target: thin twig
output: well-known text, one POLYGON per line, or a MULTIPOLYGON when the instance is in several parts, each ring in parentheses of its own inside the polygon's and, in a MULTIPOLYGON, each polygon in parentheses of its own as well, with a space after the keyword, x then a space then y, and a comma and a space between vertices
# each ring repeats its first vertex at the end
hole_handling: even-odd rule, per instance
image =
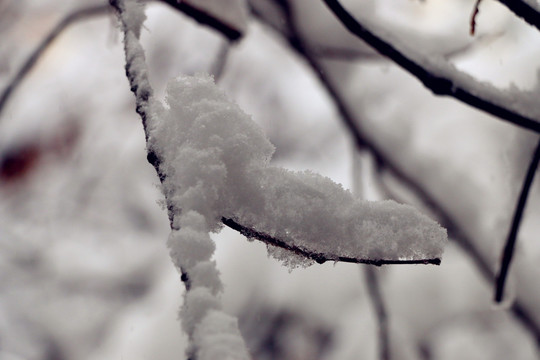
POLYGON ((179 0, 158 0, 182 12, 195 20, 202 25, 209 26, 226 37, 230 41, 236 41, 240 39, 243 34, 241 30, 230 24, 224 22, 218 18, 212 15, 207 12, 192 5, 187 2, 179 0))
POLYGON ((388 323, 388 318, 380 286, 380 282, 378 277, 377 270, 372 267, 366 267, 364 271, 368 292, 370 298, 374 308, 377 319, 378 327, 378 342, 379 360, 391 360, 389 328, 388 323))
POLYGON ((501 267, 496 279, 495 302, 502 302, 505 283, 512 259, 519 229, 531 186, 540 160, 540 139, 534 152, 525 177, 519 199, 517 203, 512 222, 502 256, 501 267))
POLYGON ((215 81, 217 84, 220 78, 221 78, 226 67, 227 62, 229 53, 231 47, 230 43, 225 41, 221 43, 213 63, 210 69, 209 73, 213 75, 215 81))
POLYGON ((524 20, 532 26, 533 26, 540 30, 540 5, 536 5, 536 6, 531 3, 521 0, 499 0, 499 2, 506 6, 510 10, 516 15, 524 20))
POLYGON ((335 254, 315 252, 293 245, 264 233, 244 226, 239 224, 233 219, 222 217, 222 223, 239 232, 246 237, 259 240, 267 244, 287 250, 302 257, 313 260, 320 264, 330 261, 373 265, 377 266, 386 265, 409 264, 427 264, 440 265, 441 260, 438 258, 430 259, 408 260, 384 259, 369 259, 340 256, 335 254))
POLYGON ((470 24, 470 35, 474 35, 475 34, 476 26, 476 18, 479 13, 479 6, 482 0, 476 0, 473 11, 471 15, 470 24))
MULTIPOLYGON (((323 0, 338 19, 350 32, 363 40, 383 55, 387 56, 400 66, 418 79, 429 89, 436 95, 448 95, 474 107, 489 113, 500 119, 505 120, 521 127, 540 133, 540 122, 526 115, 519 113, 520 109, 513 110, 497 104, 487 96, 480 94, 476 94, 456 82, 456 79, 447 78, 440 74, 429 71, 395 46, 360 23, 342 6, 338 0, 323 0)), ((437 67, 433 63, 433 67, 437 67)))
POLYGON ((44 52, 51 44, 68 26, 77 21, 92 17, 94 16, 106 14, 110 9, 108 5, 96 5, 94 6, 86 7, 76 10, 65 17, 49 32, 38 46, 27 59, 22 66, 9 83, 0 96, 0 115, 10 97, 37 62, 44 52))

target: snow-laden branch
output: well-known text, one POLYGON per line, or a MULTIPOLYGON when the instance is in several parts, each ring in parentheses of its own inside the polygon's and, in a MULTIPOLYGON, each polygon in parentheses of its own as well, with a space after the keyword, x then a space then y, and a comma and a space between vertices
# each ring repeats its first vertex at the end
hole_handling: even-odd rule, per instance
POLYGON ((370 259, 341 256, 331 253, 314 252, 291 244, 263 233, 245 227, 239 224, 232 219, 222 218, 222 223, 239 232, 243 235, 250 239, 254 239, 259 240, 269 245, 286 250, 303 258, 310 259, 320 264, 324 263, 328 261, 375 265, 375 266, 405 264, 429 264, 440 265, 441 261, 440 258, 413 260, 408 260, 390 259, 386 260, 380 259, 370 259))
POLYGON ((535 0, 497 0, 503 4, 515 14, 520 17, 528 23, 533 26, 540 30, 540 7, 539 3, 535 0))
POLYGON ((160 172, 166 175, 163 181, 165 196, 174 202, 173 206, 183 211, 194 211, 206 218, 209 230, 218 231, 222 223, 271 245, 271 255, 293 266, 301 264, 306 258, 320 262, 329 261, 341 261, 379 265, 393 263, 439 263, 446 240, 446 231, 433 221, 412 207, 391 201, 371 202, 355 198, 351 193, 329 179, 311 172, 294 172, 268 165, 274 148, 259 127, 215 85, 211 77, 201 75, 196 77, 182 76, 169 84, 166 99, 169 106, 158 116, 160 123, 152 130, 149 142, 161 160, 160 172))
MULTIPOLYGON (((182 327, 189 337, 189 343, 186 353, 190 360, 204 360, 225 359, 246 360, 250 358, 238 327, 237 320, 222 311, 219 294, 223 288, 215 262, 211 258, 216 246, 210 238, 208 224, 203 216, 193 211, 180 212, 174 201, 166 196, 166 200, 172 230, 168 242, 171 252, 171 258, 180 271, 182 280, 186 287, 183 306, 181 310, 182 327)), ((124 47, 126 62, 126 74, 136 99, 136 110, 143 122, 148 150, 148 160, 155 167, 161 182, 167 181, 166 175, 161 169, 161 159, 150 144, 152 131, 157 124, 161 108, 153 98, 153 92, 148 79, 147 68, 144 53, 139 41, 141 26, 145 19, 143 7, 138 1, 110 0, 111 6, 116 10, 124 36, 124 47)))
POLYGON ((489 84, 480 82, 471 76, 459 70, 442 58, 432 58, 425 56, 402 43, 367 19, 357 20, 342 6, 338 0, 324 0, 327 6, 347 29, 370 45, 383 55, 388 57, 401 67, 416 77, 436 95, 449 95, 463 102, 521 127, 540 133, 540 109, 537 104, 537 91, 520 91, 514 88, 506 90, 500 90, 489 84))

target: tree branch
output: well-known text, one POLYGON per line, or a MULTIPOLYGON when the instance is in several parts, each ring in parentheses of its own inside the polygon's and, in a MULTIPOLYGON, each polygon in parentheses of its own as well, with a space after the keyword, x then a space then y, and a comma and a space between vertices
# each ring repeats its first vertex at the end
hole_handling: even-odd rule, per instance
POLYGON ((525 114, 521 104, 511 109, 509 104, 500 105, 496 102, 503 103, 508 94, 504 94, 499 90, 486 84, 480 84, 472 77, 463 73, 452 67, 446 67, 427 58, 424 58, 410 50, 405 51, 400 49, 359 22, 342 6, 338 0, 323 0, 328 7, 345 27, 352 33, 366 42, 383 55, 388 57, 419 80, 436 95, 449 95, 463 102, 521 127, 540 133, 540 123, 534 117, 525 114), (472 84, 478 86, 474 91, 470 90, 472 84), (447 77, 450 73, 453 77, 447 77))
POLYGON ((19 70, 0 95, 0 115, 10 97, 37 62, 44 52, 59 35, 70 25, 75 22, 86 18, 106 14, 110 9, 108 5, 94 5, 76 10, 65 17, 48 33, 38 46, 30 55, 19 70))
POLYGON ((506 6, 510 10, 516 15, 521 18, 532 26, 533 26, 540 30, 540 6, 527 1, 521 0, 499 0, 499 2, 506 6))
POLYGON ((531 186, 540 160, 540 139, 534 152, 525 177, 519 199, 518 200, 514 214, 511 227, 508 235, 506 244, 503 251, 500 271, 496 278, 495 302, 502 302, 505 283, 512 259, 519 229, 531 186))
POLYGON ((378 348, 380 360, 391 360, 389 328, 387 313, 381 291, 379 279, 375 269, 370 267, 364 269, 365 278, 369 296, 373 305, 377 319, 378 327, 378 335, 379 344, 378 348))
POLYGON ((231 25, 226 23, 206 12, 193 6, 186 2, 181 0, 158 0, 169 5, 175 9, 189 16, 202 25, 212 28, 224 36, 231 41, 236 41, 240 39, 243 34, 241 30, 231 25))
POLYGON ((243 235, 249 238, 258 240, 270 245, 284 249, 302 257, 313 260, 320 264, 322 264, 328 261, 353 263, 374 265, 376 266, 396 264, 429 264, 440 265, 441 260, 439 258, 431 259, 410 260, 382 259, 369 259, 355 258, 328 253, 323 253, 313 252, 294 245, 289 244, 283 240, 277 239, 267 234, 244 226, 229 218, 222 217, 222 223, 239 232, 243 235))

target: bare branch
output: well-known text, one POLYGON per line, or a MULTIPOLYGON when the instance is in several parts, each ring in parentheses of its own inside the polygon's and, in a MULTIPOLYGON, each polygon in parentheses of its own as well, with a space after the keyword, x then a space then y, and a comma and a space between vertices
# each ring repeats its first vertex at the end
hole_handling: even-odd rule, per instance
POLYGON ((328 7, 340 21, 349 31, 363 40, 382 54, 390 58, 398 65, 413 75, 436 95, 449 95, 463 102, 521 127, 540 133, 540 122, 533 117, 524 114, 520 106, 515 106, 512 110, 495 102, 502 103, 507 94, 503 94, 496 88, 483 84, 482 91, 470 91, 469 86, 473 78, 452 68, 441 68, 441 65, 423 57, 422 65, 412 58, 422 57, 418 54, 414 54, 408 50, 408 54, 398 48, 360 23, 342 6, 338 0, 324 0, 328 7), (460 75, 452 78, 443 75, 450 72, 460 75), (425 68, 429 64, 430 69, 425 68))
POLYGON ((427 264, 440 265, 441 261, 439 258, 431 259, 410 260, 388 259, 370 259, 354 258, 345 256, 341 256, 337 254, 323 253, 313 252, 294 245, 290 244, 283 240, 277 239, 267 234, 252 229, 239 224, 233 219, 222 217, 222 223, 239 232, 246 237, 259 240, 267 244, 287 250, 305 258, 313 260, 320 264, 322 264, 328 261, 353 263, 375 265, 375 266, 399 264, 427 264))
POLYGON ((86 7, 76 10, 65 17, 49 32, 35 50, 31 54, 0 95, 0 114, 13 93, 18 87, 25 77, 32 69, 44 52, 52 43, 68 26, 77 21, 96 16, 105 14, 110 10, 108 5, 93 5, 95 6, 86 7))
POLYGON ((313 55, 319 58, 327 60, 353 61, 366 60, 386 60, 386 58, 382 57, 377 53, 368 50, 351 48, 313 45, 308 47, 312 49, 313 55))
POLYGON ((175 9, 182 12, 195 20, 202 25, 212 28, 224 36, 231 41, 236 41, 240 39, 243 34, 241 30, 230 24, 228 24, 206 12, 193 6, 186 2, 181 0, 158 0, 169 5, 175 9))
POLYGON ((216 82, 217 83, 222 76, 226 66, 230 49, 230 42, 222 42, 219 48, 213 63, 209 71, 209 73, 213 75, 216 82))
POLYGON ((499 2, 506 6, 510 10, 516 15, 521 18, 528 23, 533 26, 540 30, 540 7, 537 3, 533 5, 533 2, 521 0, 499 0, 499 2))
POLYGON ((379 356, 379 360, 391 360, 389 328, 388 323, 388 318, 380 286, 380 282, 375 268, 369 267, 364 269, 365 277, 369 296, 373 305, 377 319, 378 324, 379 356))
POLYGON ((540 160, 540 139, 533 155, 527 171, 518 202, 517 202, 512 223, 502 255, 501 267, 496 279, 495 302, 502 302, 505 283, 512 259, 519 229, 531 186, 540 160))

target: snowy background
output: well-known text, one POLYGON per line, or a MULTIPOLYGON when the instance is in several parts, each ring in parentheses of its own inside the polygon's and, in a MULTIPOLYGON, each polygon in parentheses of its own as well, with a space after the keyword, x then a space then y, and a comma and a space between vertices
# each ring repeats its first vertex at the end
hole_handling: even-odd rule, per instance
MULTIPOLYGON (((0 359, 181 359, 186 341, 177 319, 183 288, 165 245, 170 229, 154 169, 146 162, 144 134, 124 72, 121 39, 114 16, 106 13, 73 24, 52 44, 0 113, 0 359)), ((435 98, 419 82, 348 35, 320 1, 292 1, 299 31, 307 42, 321 51, 321 64, 347 102, 364 134, 431 196, 450 217, 461 234, 471 240, 490 270, 496 270, 514 206, 537 136, 446 98, 435 98), (349 50, 346 58, 329 55, 331 49, 349 50)), ((441 266, 396 265, 376 269, 389 315, 393 359, 537 359, 540 323, 540 188, 537 181, 529 198, 505 305, 497 307, 492 303, 493 283, 485 278, 471 252, 450 239, 441 266)), ((214 237, 218 249, 215 256, 225 287, 223 298, 225 310, 236 315, 254 359, 377 359, 377 333, 373 304, 368 296, 363 267, 349 264, 316 265, 291 272, 266 254, 266 247, 226 228, 214 237)), ((274 30, 252 18, 243 39, 228 49, 225 66, 216 83, 261 125, 276 148, 273 164, 293 170, 311 169, 371 199, 394 197, 417 206, 436 219, 407 186, 386 170, 378 172, 370 155, 358 153, 332 102, 305 61, 292 51, 274 30)), ((482 1, 475 37, 469 36, 469 20, 475 1, 413 0, 343 1, 353 13, 368 14, 423 53, 443 56, 459 68, 496 86, 532 89, 537 86, 540 34, 495 1, 482 1)), ((180 74, 215 71, 225 43, 222 37, 162 3, 149 3, 142 38, 156 95, 163 97, 167 80, 180 74)), ((82 4, 73 0, 5 0, 0 3, 0 89, 4 88, 29 54, 59 20, 82 4)), ((86 1, 85 6, 102 2, 86 1)))

